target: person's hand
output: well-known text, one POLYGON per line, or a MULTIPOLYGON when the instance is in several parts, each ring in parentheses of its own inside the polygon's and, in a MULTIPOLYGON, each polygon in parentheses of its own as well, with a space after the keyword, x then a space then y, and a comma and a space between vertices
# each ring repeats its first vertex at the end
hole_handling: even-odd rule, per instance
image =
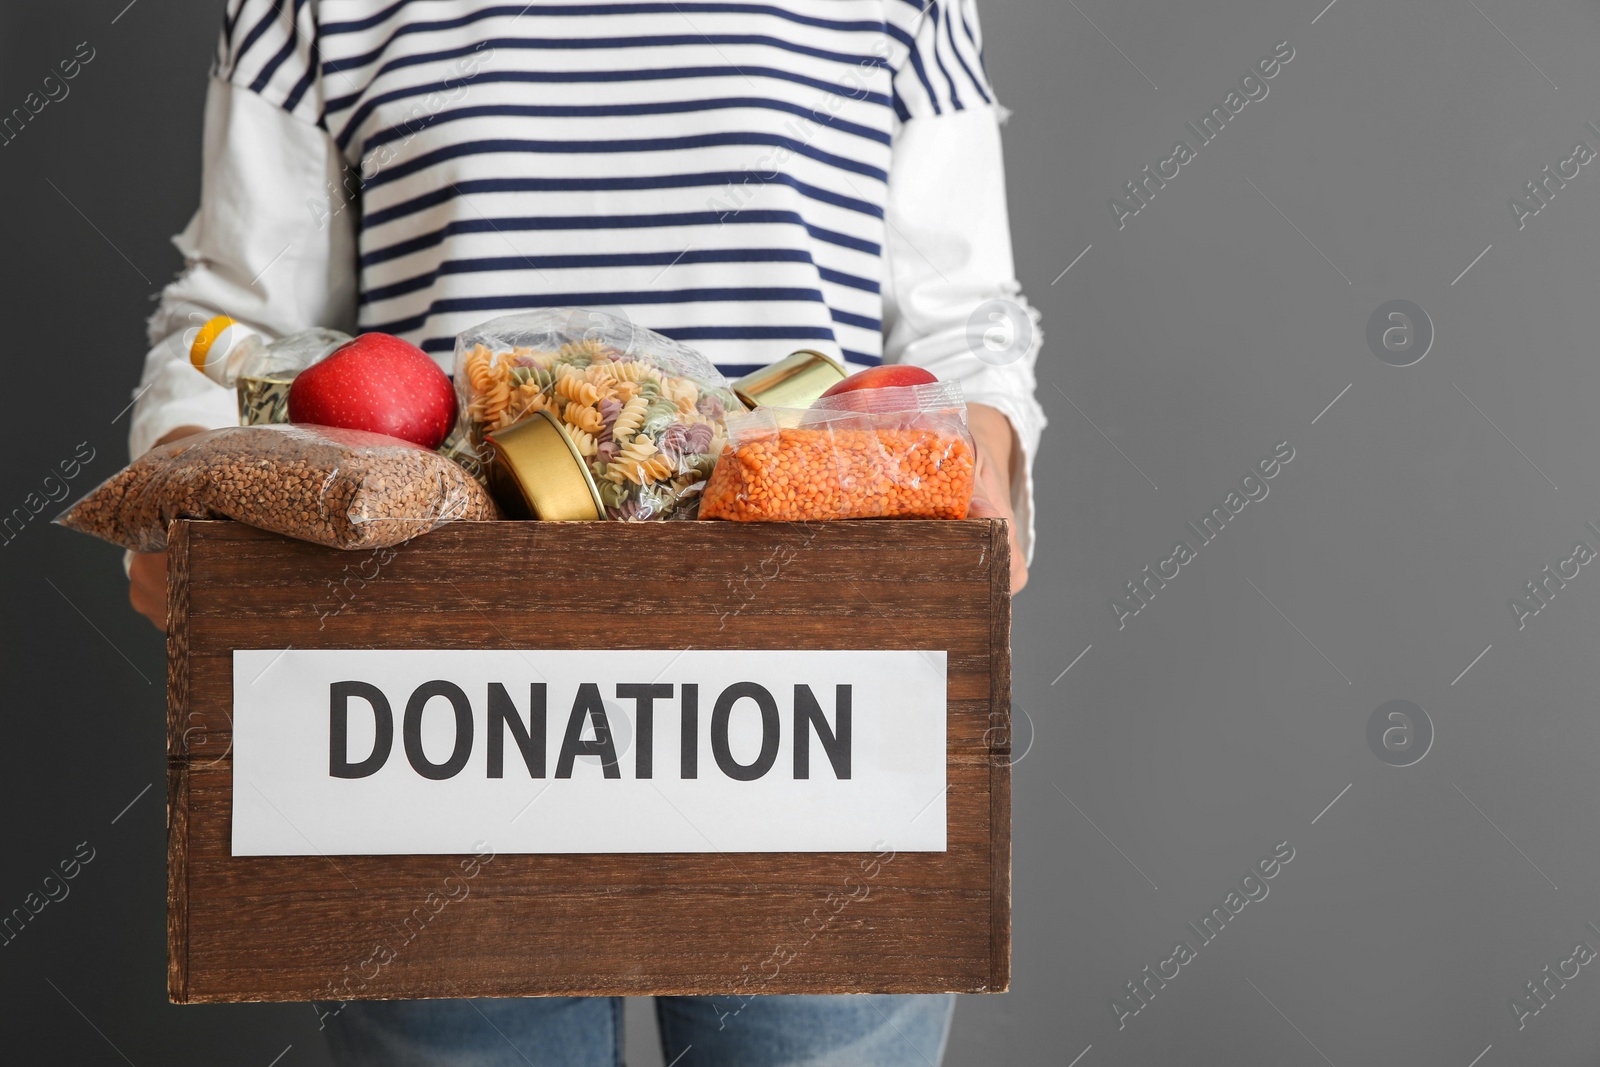
POLYGON ((976 518, 1003 518, 1008 520, 1011 563, 1011 591, 1014 595, 1026 585, 1028 578, 1027 564, 1019 543, 1016 521, 1011 504, 1011 460, 1015 443, 1015 434, 1008 418, 998 410, 981 404, 968 404, 969 427, 977 447, 976 483, 973 505, 969 514, 976 518))
MULTIPOLYGON (((165 552, 135 554, 129 566, 130 587, 129 598, 134 609, 149 619, 159 629, 165 632, 167 619, 167 561, 165 552)), ((203 431, 203 426, 184 426, 173 430, 156 442, 157 446, 203 431)))
POLYGON ((167 570, 166 553, 138 553, 133 556, 129 566, 130 588, 130 601, 135 610, 149 619, 158 629, 165 630, 167 614, 167 570))

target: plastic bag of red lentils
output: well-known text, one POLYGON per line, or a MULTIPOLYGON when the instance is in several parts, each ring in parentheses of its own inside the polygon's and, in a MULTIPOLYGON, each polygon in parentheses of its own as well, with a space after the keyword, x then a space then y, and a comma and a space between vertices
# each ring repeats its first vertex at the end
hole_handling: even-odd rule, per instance
POLYGON ((702 497, 700 518, 745 521, 795 521, 878 518, 966 518, 974 492, 975 454, 959 383, 932 383, 924 385, 857 390, 818 400, 808 409, 764 408, 726 418, 729 443, 716 464, 702 497))

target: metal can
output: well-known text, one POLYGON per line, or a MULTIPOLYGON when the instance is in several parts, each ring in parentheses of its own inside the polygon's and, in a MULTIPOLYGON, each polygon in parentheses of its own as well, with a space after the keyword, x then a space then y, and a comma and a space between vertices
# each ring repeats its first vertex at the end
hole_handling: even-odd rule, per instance
POLYGON ((560 422, 547 410, 540 410, 510 426, 486 434, 488 487, 508 517, 558 521, 594 521, 605 517, 605 507, 586 463, 560 422))
POLYGON ((845 368, 837 361, 823 353, 813 350, 799 350, 775 363, 747 374, 731 385, 735 395, 751 409, 759 407, 807 407, 829 388, 847 376, 845 368))

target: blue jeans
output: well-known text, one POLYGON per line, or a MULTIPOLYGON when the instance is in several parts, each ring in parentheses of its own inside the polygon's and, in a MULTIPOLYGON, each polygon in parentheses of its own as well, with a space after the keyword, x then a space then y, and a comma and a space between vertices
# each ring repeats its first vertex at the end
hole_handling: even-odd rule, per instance
MULTIPOLYGON (((954 1006, 954 995, 886 995, 711 997, 659 997, 656 1003, 665 1061, 676 1067, 937 1067, 942 1059, 954 1006)), ((622 1066, 622 1001, 618 997, 350 1002, 326 1024, 335 1062, 348 1067, 616 1067, 622 1066)))

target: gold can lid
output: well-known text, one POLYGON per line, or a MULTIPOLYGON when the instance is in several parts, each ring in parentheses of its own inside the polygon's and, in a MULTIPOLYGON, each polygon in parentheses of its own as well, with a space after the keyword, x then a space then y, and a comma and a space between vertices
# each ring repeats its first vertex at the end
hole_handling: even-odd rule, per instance
POLYGON ((484 435, 490 451, 487 467, 490 485, 497 502, 513 517, 557 521, 592 521, 604 518, 604 505, 588 467, 566 430, 549 411, 540 410, 510 426, 484 435))
POLYGON ((823 353, 813 350, 799 350, 775 363, 747 374, 732 384, 734 394, 751 409, 759 407, 806 408, 832 386, 847 376, 846 370, 840 363, 823 353))

